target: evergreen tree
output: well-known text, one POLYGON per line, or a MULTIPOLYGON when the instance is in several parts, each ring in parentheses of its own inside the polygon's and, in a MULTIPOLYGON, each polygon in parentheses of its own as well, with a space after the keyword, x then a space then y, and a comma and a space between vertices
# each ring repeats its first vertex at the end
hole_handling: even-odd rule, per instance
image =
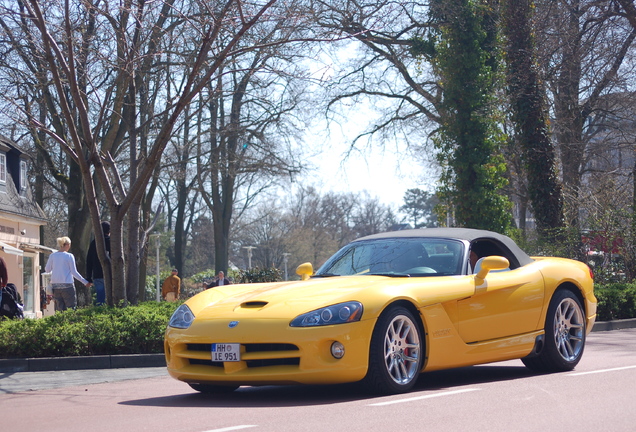
POLYGON ((503 175, 505 171, 505 163, 499 149, 503 141, 503 136, 498 126, 498 114, 494 96, 498 81, 498 67, 500 54, 496 48, 497 40, 496 10, 487 1, 471 0, 434 0, 431 5, 431 18, 437 29, 434 62, 443 87, 442 122, 436 141, 439 151, 440 162, 444 170, 441 181, 440 198, 452 208, 455 225, 506 232, 511 226, 510 202, 501 190, 508 183, 503 175))
POLYGON ((434 212, 435 207, 439 204, 439 200, 437 196, 421 189, 416 188, 407 190, 404 196, 404 204, 400 208, 401 211, 407 214, 414 228, 429 227, 433 227, 437 226, 436 216, 434 212))

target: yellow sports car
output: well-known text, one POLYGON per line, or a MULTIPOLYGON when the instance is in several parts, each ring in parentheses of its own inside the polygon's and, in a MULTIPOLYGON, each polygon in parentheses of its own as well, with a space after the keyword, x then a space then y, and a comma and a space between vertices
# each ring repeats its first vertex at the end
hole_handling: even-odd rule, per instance
POLYGON ((433 228, 382 233, 358 239, 341 249, 314 274, 310 264, 302 264, 297 270, 303 281, 229 285, 207 290, 191 298, 177 309, 169 322, 165 339, 165 352, 169 374, 200 392, 231 391, 242 385, 303 384, 331 384, 362 381, 372 392, 386 394, 404 392, 412 388, 421 372, 520 358, 529 369, 543 372, 572 370, 583 354, 586 337, 594 324, 596 312, 592 273, 584 263, 561 258, 529 257, 508 237, 487 231, 458 228, 433 228))

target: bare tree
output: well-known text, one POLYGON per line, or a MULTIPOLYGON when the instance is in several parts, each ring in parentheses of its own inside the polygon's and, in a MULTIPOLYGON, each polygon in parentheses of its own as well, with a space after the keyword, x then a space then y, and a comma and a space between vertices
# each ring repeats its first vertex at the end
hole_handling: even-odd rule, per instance
MULTIPOLYGON (((252 252, 252 267, 268 268, 273 267, 281 268, 283 264, 285 253, 289 253, 287 243, 292 227, 289 218, 285 216, 283 208, 280 205, 274 206, 268 203, 263 203, 254 210, 253 215, 248 222, 242 226, 242 233, 238 236, 239 245, 252 246, 256 247, 252 252)), ((244 251, 237 251, 239 254, 244 251)))
MULTIPOLYGON (((15 10, 2 8, 0 14, 0 24, 4 41, 4 51, 0 61, 2 88, 2 94, 5 101, 3 113, 14 122, 12 127, 14 131, 19 127, 24 147, 34 150, 36 166, 35 199, 45 209, 44 187, 47 183, 68 203, 64 216, 66 227, 57 233, 67 235, 72 239, 72 251, 76 257, 78 268, 83 269, 90 236, 91 227, 88 207, 79 165, 71 158, 64 154, 56 144, 47 138, 47 134, 42 130, 37 128, 33 123, 45 123, 60 136, 65 136, 66 132, 60 109, 56 102, 54 84, 47 73, 47 62, 41 51, 37 29, 32 26, 24 3, 18 2, 15 10), (30 123, 26 120, 33 118, 34 122, 30 123)), ((94 34, 94 17, 88 15, 84 22, 83 40, 89 40, 94 34)), ((86 288, 78 284, 78 303, 83 306, 90 302, 90 294, 86 288)), ((88 58, 86 51, 80 49, 77 55, 78 69, 84 69, 88 58)), ((78 80, 77 85, 82 87, 83 92, 88 93, 86 80, 78 80)))
POLYGON ((289 202, 282 202, 274 199, 260 203, 255 210, 248 212, 237 228, 236 241, 238 245, 237 256, 243 256, 242 246, 254 246, 252 253, 252 264, 256 266, 281 268, 288 253, 288 270, 293 269, 303 262, 310 261, 315 265, 320 265, 340 248, 356 238, 388 230, 395 222, 389 207, 381 204, 377 198, 372 198, 365 194, 341 193, 330 192, 322 195, 312 188, 299 190, 289 202))
MULTIPOLYGON (((97 204, 99 190, 104 194, 111 223, 111 256, 107 257, 101 237, 97 236, 98 253, 106 271, 105 275, 109 304, 119 304, 138 291, 129 285, 139 277, 133 270, 126 278, 126 267, 139 268, 139 241, 146 239, 139 224, 139 210, 144 193, 165 148, 186 107, 217 76, 225 62, 251 50, 237 43, 251 33, 260 22, 267 22, 272 15, 267 15, 276 4, 275 0, 252 3, 230 0, 212 10, 207 2, 184 2, 168 1, 152 3, 140 2, 84 2, 78 5, 50 3, 28 0, 23 13, 39 37, 33 41, 44 57, 43 72, 53 83, 56 108, 63 126, 63 135, 49 123, 43 123, 34 118, 28 119, 55 140, 65 152, 79 167, 93 227, 97 233, 102 216, 97 204), (162 106, 148 111, 144 124, 140 124, 143 84, 153 82, 160 86, 162 81, 149 77, 167 58, 166 53, 173 45, 167 34, 179 41, 178 34, 194 40, 193 34, 198 35, 192 48, 179 57, 177 65, 169 73, 182 75, 181 86, 170 99, 160 99, 162 106), (116 163, 116 146, 125 139, 129 142, 130 170, 125 181, 116 163), (159 122, 145 149, 138 153, 139 137, 150 122, 159 122), (123 226, 130 211, 133 217, 128 218, 129 246, 128 267, 124 256, 123 226), (87 33, 87 24, 96 31, 87 33)), ((258 43, 275 44, 285 42, 279 39, 263 40, 257 38, 258 43)), ((4 10, 18 14, 19 7, 4 10)))
POLYGON ((428 22, 428 4, 414 1, 372 1, 366 0, 354 2, 339 1, 317 2, 316 18, 320 27, 330 32, 337 32, 358 42, 333 45, 331 55, 338 59, 344 58, 349 61, 339 60, 328 74, 336 74, 327 87, 331 95, 328 104, 329 118, 335 122, 348 120, 341 117, 340 106, 360 105, 375 107, 374 112, 378 114, 369 125, 354 141, 377 135, 383 139, 398 139, 419 148, 426 146, 427 135, 438 126, 441 120, 439 109, 442 99, 442 90, 440 83, 429 62, 430 56, 419 56, 428 45, 423 41, 427 39, 430 26, 428 22), (418 55, 413 54, 416 47, 418 55))
POLYGON ((559 151, 564 187, 568 197, 574 198, 566 206, 568 221, 573 227, 579 227, 577 199, 581 189, 581 180, 591 159, 595 157, 590 148, 595 128, 589 123, 595 112, 599 110, 603 97, 624 88, 629 79, 629 67, 624 66, 636 34, 625 19, 615 12, 612 2, 601 2, 582 0, 538 1, 536 22, 541 28, 537 33, 539 61, 545 68, 544 75, 552 101, 553 125, 559 151))
MULTIPOLYGON (((197 168, 200 194, 212 215, 215 243, 215 270, 227 271, 230 246, 231 225, 238 206, 239 213, 248 207, 256 196, 271 185, 276 178, 293 176, 299 172, 301 164, 291 149, 303 120, 295 113, 302 102, 300 81, 304 75, 301 65, 301 53, 303 46, 290 45, 274 47, 264 46, 260 49, 251 49, 249 55, 232 62, 227 62, 220 74, 207 86, 207 95, 203 95, 200 102, 202 115, 197 124, 207 126, 198 133, 197 168)), ((265 40, 289 39, 297 35, 297 30, 284 16, 277 22, 273 22, 259 37, 265 40)), ((244 41, 247 46, 259 43, 248 39, 244 41)))
POLYGON ((353 226, 354 238, 365 236, 388 231, 398 222, 391 208, 381 203, 378 198, 371 197, 367 194, 363 194, 358 198, 356 207, 354 209, 352 218, 353 226))

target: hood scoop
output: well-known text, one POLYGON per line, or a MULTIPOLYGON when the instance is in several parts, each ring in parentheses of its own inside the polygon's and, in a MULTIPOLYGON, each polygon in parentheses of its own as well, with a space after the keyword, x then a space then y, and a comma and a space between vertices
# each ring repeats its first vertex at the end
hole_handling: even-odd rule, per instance
POLYGON ((241 304, 241 308, 257 309, 265 307, 268 303, 267 301, 248 301, 241 304))

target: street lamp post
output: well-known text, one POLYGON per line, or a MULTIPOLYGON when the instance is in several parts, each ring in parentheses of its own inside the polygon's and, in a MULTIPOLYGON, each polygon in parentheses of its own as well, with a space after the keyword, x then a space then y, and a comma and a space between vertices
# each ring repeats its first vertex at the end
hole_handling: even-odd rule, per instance
POLYGON ((252 268, 251 260, 252 256, 252 250, 257 248, 253 246, 247 246, 242 248, 247 250, 248 260, 248 270, 252 268))
POLYGON ((156 302, 160 302, 161 297, 160 284, 160 265, 159 261, 160 251, 160 234, 156 233, 149 236, 155 238, 156 252, 156 302))
POLYGON ((284 271, 285 277, 285 281, 288 281, 288 259, 291 254, 289 253, 283 253, 284 271))

